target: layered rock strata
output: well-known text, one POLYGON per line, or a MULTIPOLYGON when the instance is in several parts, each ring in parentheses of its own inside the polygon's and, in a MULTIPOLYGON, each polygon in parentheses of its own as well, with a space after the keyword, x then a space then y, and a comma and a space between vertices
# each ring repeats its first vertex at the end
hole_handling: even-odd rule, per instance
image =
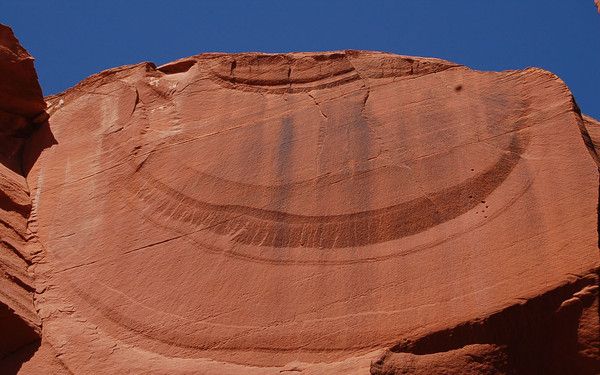
POLYGON ((31 208, 31 201, 22 163, 22 154, 25 141, 35 128, 45 121, 45 104, 33 65, 33 59, 20 45, 10 29, 0 24, 0 222, 0 359, 7 357, 28 346, 36 345, 40 337, 40 320, 33 303, 34 285, 30 268, 33 257, 25 245, 31 236, 26 227, 31 208))
POLYGON ((34 253, 37 315, 41 318, 44 344, 19 371, 32 374, 47 366, 66 373, 272 374, 301 372, 310 374, 563 373, 593 374, 599 371, 598 276, 598 122, 581 114, 567 86, 554 74, 535 68, 520 71, 482 72, 442 60, 360 51, 320 53, 268 54, 202 54, 157 67, 152 62, 116 68, 90 77, 64 93, 46 98, 50 120, 27 138, 17 174, 25 177, 28 228, 24 246, 34 253))

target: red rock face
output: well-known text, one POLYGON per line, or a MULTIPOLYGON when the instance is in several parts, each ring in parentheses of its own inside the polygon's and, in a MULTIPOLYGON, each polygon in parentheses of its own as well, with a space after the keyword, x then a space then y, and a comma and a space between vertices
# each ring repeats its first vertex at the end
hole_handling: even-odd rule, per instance
POLYGON ((0 221, 0 360, 20 350, 27 350, 39 342, 40 328, 40 319, 36 312, 33 302, 34 285, 31 273, 28 269, 32 262, 33 254, 28 251, 26 244, 30 236, 26 226, 31 207, 28 186, 21 167, 23 145, 35 122, 43 121, 45 104, 33 65, 33 60, 20 45, 9 28, 0 24, 0 221))
POLYGON ((143 373, 264 374, 294 372, 313 374, 385 374, 594 373, 598 371, 598 174, 595 159, 598 123, 581 115, 567 87, 555 75, 539 69, 496 73, 478 72, 446 61, 369 52, 344 51, 330 53, 199 55, 156 68, 149 63, 112 69, 91 77, 62 94, 47 98, 50 123, 30 136, 22 160, 31 192, 30 249, 42 249, 35 263, 36 305, 43 323, 41 348, 20 369, 22 373, 36 373, 49 368, 58 373, 143 373))

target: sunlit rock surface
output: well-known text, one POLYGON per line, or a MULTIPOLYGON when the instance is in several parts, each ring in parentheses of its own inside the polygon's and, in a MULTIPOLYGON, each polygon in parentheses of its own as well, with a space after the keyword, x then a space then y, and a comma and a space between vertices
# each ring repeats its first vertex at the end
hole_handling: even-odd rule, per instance
POLYGON ((55 373, 258 374, 421 374, 598 373, 598 173, 596 149, 600 124, 581 115, 567 86, 552 73, 536 68, 521 71, 479 72, 447 61, 360 51, 273 55, 253 54, 202 54, 157 67, 150 63, 116 68, 94 75, 62 94, 47 97, 49 120, 29 136, 19 164, 30 193, 22 198, 30 206, 27 249, 34 252, 35 305, 42 323, 42 344, 32 357, 21 362, 20 372, 28 375, 51 367, 55 373))

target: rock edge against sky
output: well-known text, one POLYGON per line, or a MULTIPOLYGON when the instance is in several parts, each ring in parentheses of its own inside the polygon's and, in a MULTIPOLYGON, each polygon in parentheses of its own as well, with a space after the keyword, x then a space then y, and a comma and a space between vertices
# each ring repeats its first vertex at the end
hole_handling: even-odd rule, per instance
POLYGON ((458 374, 563 373, 592 374, 600 372, 598 294, 598 162, 599 122, 581 114, 568 87, 554 74, 538 69, 483 73, 444 60, 362 51, 279 54, 201 54, 160 66, 148 62, 111 69, 88 78, 66 92, 43 99, 31 58, 6 26, 0 26, 0 283, 0 367, 10 373, 33 374, 43 373, 306 374, 458 374))

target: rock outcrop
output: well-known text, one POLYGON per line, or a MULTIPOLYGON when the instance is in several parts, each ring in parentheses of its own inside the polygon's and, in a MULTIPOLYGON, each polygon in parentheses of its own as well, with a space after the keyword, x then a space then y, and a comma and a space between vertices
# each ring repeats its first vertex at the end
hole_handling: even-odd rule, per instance
POLYGON ((471 374, 596 373, 600 371, 598 307, 598 162, 599 123, 581 114, 568 88, 557 76, 540 69, 484 73, 442 60, 360 51, 321 53, 265 54, 202 54, 157 67, 150 62, 112 69, 90 77, 64 93, 46 98, 50 120, 29 136, 20 158, 20 174, 26 176, 27 251, 33 254, 37 311, 42 323, 42 343, 31 359, 22 361, 21 373, 36 373, 47 367, 57 373, 286 374, 471 374))
POLYGON ((22 154, 25 141, 35 124, 45 120, 45 104, 33 65, 33 59, 20 45, 9 28, 0 24, 0 260, 0 359, 8 357, 39 342, 40 336, 40 319, 33 305, 34 283, 29 269, 33 254, 29 253, 26 246, 29 236, 27 229, 27 221, 30 213, 31 203, 28 186, 22 168, 22 154))

